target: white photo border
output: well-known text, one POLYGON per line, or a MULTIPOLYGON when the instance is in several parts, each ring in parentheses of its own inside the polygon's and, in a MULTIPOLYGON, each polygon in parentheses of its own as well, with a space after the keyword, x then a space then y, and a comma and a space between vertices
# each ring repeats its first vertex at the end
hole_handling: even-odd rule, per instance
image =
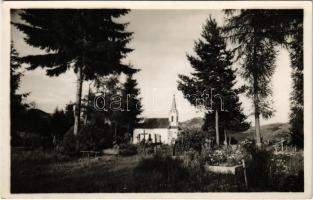
POLYGON ((1 177, 0 181, 1 197, 5 198, 23 199, 36 198, 44 199, 49 198, 69 199, 67 198, 84 199, 88 198, 97 199, 101 198, 112 199, 213 199, 296 199, 312 198, 312 147, 313 143, 312 136, 312 63, 312 1, 191 1, 108 1, 12 1, 2 2, 1 48, 2 47, 1 56, 2 60, 0 70, 0 104, 1 119, 0 123, 1 153, 1 177), (9 110, 10 106, 9 97, 9 76, 10 72, 9 65, 10 54, 10 9, 25 9, 28 8, 83 8, 87 9, 96 8, 117 8, 140 9, 199 9, 203 10, 208 9, 288 9, 304 9, 304 111, 304 176, 305 180, 304 192, 286 192, 232 193, 139 193, 57 193, 15 194, 10 194, 10 115, 9 110))

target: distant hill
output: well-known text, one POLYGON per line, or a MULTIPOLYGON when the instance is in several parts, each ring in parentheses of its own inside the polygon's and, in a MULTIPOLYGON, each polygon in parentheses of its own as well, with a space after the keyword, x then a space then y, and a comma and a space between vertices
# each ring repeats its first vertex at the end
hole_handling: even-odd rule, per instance
MULTIPOLYGON (((267 141, 268 140, 272 141, 275 140, 279 141, 283 139, 287 139, 289 136, 289 131, 290 125, 287 123, 273 123, 275 124, 270 124, 261 126, 261 134, 263 138, 263 141, 267 141)), ((247 131, 243 132, 240 132, 231 134, 237 141, 241 141, 245 139, 246 138, 254 138, 255 132, 255 127, 250 127, 247 131)))
MULTIPOLYGON (((270 124, 261 126, 261 132, 263 139, 263 141, 270 140, 270 141, 275 140, 279 141, 283 139, 285 139, 289 137, 289 131, 290 125, 287 123, 273 123, 275 124, 270 124)), ((180 123, 180 127, 183 129, 187 128, 190 129, 197 129, 197 130, 201 129, 203 124, 204 124, 204 119, 200 117, 196 117, 198 118, 193 118, 180 123)), ((255 131, 255 127, 250 127, 247 131, 241 132, 232 133, 231 135, 238 141, 241 141, 247 138, 254 138, 255 131)))
POLYGON ((204 123, 204 119, 200 117, 196 117, 189 120, 185 120, 187 121, 182 122, 179 124, 182 129, 188 128, 189 129, 195 129, 200 130, 202 127, 204 123))

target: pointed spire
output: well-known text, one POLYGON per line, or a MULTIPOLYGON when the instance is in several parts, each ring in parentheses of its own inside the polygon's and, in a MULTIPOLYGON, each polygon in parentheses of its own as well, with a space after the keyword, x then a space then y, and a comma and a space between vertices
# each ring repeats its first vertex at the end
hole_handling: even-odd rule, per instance
POLYGON ((177 110, 176 107, 175 94, 173 96, 172 106, 171 107, 171 111, 176 110, 177 110))

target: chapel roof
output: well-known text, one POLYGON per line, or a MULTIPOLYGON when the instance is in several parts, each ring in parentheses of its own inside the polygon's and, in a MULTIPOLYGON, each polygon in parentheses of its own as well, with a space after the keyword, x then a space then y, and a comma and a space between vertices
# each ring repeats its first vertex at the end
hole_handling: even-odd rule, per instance
POLYGON ((145 118, 143 122, 138 124, 138 128, 167 128, 169 127, 169 122, 168 118, 145 118))

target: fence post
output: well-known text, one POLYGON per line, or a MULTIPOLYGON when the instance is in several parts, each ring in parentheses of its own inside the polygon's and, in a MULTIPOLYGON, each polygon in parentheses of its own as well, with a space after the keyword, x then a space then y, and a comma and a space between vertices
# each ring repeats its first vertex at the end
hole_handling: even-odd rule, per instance
POLYGON ((246 171, 246 166, 245 161, 246 160, 242 159, 242 163, 244 175, 244 177, 246 189, 248 189, 248 183, 246 171))

